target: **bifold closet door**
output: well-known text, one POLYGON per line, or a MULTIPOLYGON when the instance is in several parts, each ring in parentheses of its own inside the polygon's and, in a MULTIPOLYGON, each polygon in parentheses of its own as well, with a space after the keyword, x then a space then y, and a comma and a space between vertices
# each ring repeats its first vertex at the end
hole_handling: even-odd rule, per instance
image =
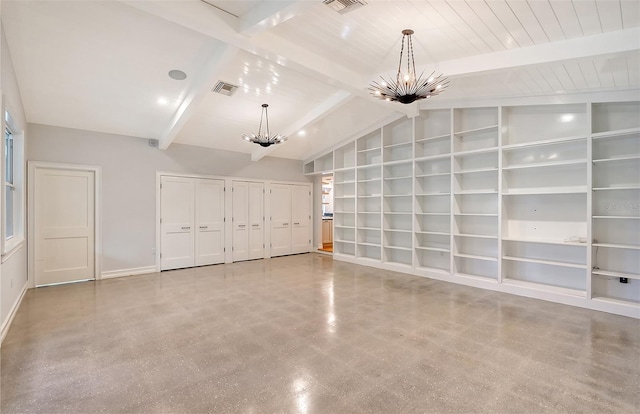
POLYGON ((197 266, 224 263, 224 247, 225 243, 224 230, 224 207, 225 185, 224 180, 202 179, 195 179, 195 220, 196 224, 195 235, 195 265, 197 266))
POLYGON ((195 266, 195 241, 194 236, 195 214, 195 183, 193 178, 161 176, 161 225, 161 270, 167 270, 195 266))
POLYGON ((257 259, 264 258, 264 183, 251 182, 249 185, 249 200, 248 207, 249 229, 249 259, 257 259))
POLYGON ((292 186, 284 184, 272 184, 270 196, 271 218, 271 256, 287 255, 292 253, 291 215, 292 195, 292 186))
POLYGON ((264 258, 264 183, 235 181, 233 183, 233 261, 237 261, 264 258))
POLYGON ((311 241, 310 231, 311 209, 311 196, 309 186, 292 185, 292 214, 291 218, 292 238, 292 253, 299 253, 308 252, 311 241))
POLYGON ((233 223, 233 261, 241 261, 249 259, 249 232, 248 227, 249 183, 233 181, 232 197, 233 215, 232 219, 233 223))

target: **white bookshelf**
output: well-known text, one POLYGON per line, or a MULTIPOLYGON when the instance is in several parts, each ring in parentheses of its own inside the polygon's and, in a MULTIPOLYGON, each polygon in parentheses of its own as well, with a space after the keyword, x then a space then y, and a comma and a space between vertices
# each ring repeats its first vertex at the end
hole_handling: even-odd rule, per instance
POLYGON ((352 168, 356 166, 356 151, 355 142, 350 142, 334 151, 334 158, 335 170, 339 170, 347 168, 352 168))
POLYGON ((505 282, 540 289, 547 292, 583 297, 587 295, 587 247, 588 221, 587 217, 588 185, 588 113, 586 104, 504 107, 502 114, 502 224, 502 277, 505 282), (568 242, 580 239, 583 243, 568 242))
POLYGON ((443 109, 437 110, 421 111, 418 117, 415 118, 415 159, 450 154, 451 150, 451 109, 443 109))
MULTIPOLYGON (((362 264, 631 316, 640 318, 640 102, 585 103, 519 105, 421 110, 416 117, 398 119, 335 149, 331 159, 335 176, 334 229, 336 258, 362 264)), ((304 163, 304 172, 328 169, 329 155, 304 163)))
POLYGON ((471 152, 493 148, 497 148, 499 127, 498 122, 498 107, 490 107, 488 108, 470 108, 454 109, 453 123, 454 127, 453 134, 453 152, 471 152))
POLYGON ((452 241, 453 273, 458 276, 480 278, 498 282, 498 214, 499 162, 498 108, 454 109, 454 131, 451 186, 453 191, 452 204, 452 241))
POLYGON ((412 140, 413 134, 412 120, 405 118, 394 122, 382 128, 383 146, 383 162, 389 162, 400 161, 413 159, 413 144, 412 140))
POLYGON ((596 300, 611 301, 625 305, 636 306, 640 304, 640 113, 640 105, 637 101, 628 103, 596 103, 592 105, 592 204, 592 268, 591 272, 592 288, 592 297, 596 300))
POLYGON ((357 172, 357 246, 356 255, 360 258, 381 261, 381 236, 382 223, 381 219, 382 197, 381 135, 379 131, 357 141, 360 149, 358 156, 365 153, 368 158, 373 149, 378 152, 377 161, 358 167, 357 172))
POLYGON ((415 230, 414 241, 414 255, 417 268, 425 271, 450 272, 450 258, 451 250, 450 237, 451 159, 450 155, 451 145, 451 133, 443 134, 451 129, 450 116, 450 110, 423 112, 417 121, 416 140, 416 156, 429 154, 429 156, 415 159, 414 172, 414 204, 414 226, 415 230), (439 138, 435 139, 424 139, 425 134, 429 138, 437 134, 439 138), (446 142, 446 150, 442 144, 446 142))
POLYGON ((382 161, 382 131, 377 130, 361 138, 356 141, 357 151, 357 166, 364 166, 380 164, 382 161))

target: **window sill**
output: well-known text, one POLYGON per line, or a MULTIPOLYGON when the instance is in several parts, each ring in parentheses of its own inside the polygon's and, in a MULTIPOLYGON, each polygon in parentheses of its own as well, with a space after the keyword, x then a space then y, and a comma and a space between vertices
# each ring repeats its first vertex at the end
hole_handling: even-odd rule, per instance
POLYGON ((1 263, 5 263, 8 260, 18 251, 23 247, 24 243, 24 238, 20 238, 18 239, 12 240, 10 244, 4 247, 8 250, 2 254, 1 257, 1 263))

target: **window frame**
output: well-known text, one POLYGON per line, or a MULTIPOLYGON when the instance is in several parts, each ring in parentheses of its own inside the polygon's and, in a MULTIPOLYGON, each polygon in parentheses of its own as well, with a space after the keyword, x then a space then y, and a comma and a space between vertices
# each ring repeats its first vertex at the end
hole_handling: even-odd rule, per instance
POLYGON ((25 221, 25 185, 24 141, 23 143, 24 135, 23 130, 19 127, 13 118, 9 109, 5 105, 2 120, 2 126, 5 133, 5 143, 1 147, 2 155, 1 159, 4 164, 1 169, 2 181, 5 187, 2 195, 1 212, 1 229, 2 236, 0 239, 2 250, 2 260, 3 262, 24 243, 25 221), (11 188, 12 194, 12 234, 7 236, 7 188, 11 188), (8 147, 6 143, 7 137, 7 131, 11 136, 11 154, 10 158, 11 166, 11 177, 8 177, 7 155, 8 147))

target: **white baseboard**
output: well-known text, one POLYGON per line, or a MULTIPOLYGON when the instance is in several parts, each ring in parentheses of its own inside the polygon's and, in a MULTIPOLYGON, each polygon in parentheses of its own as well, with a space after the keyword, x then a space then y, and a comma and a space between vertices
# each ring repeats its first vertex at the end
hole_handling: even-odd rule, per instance
POLYGON ((144 267, 133 268, 127 269, 122 269, 110 271, 105 271, 101 272, 101 279, 106 279, 137 275, 152 273, 156 272, 156 266, 146 266, 144 267))
POLYGON ((0 346, 4 340, 10 328, 14 318, 27 290, 28 281, 23 287, 21 293, 12 307, 7 318, 1 328, 0 332, 0 346))

